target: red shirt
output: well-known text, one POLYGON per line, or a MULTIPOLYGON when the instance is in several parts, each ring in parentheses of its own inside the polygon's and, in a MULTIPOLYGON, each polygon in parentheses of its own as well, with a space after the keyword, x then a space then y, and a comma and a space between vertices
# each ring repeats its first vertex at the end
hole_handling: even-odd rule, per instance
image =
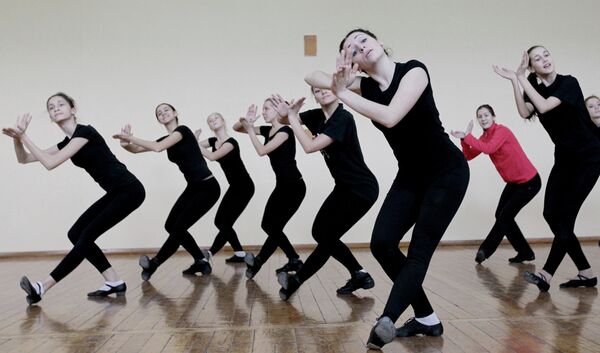
POLYGON ((463 152, 467 160, 471 160, 483 152, 489 156, 503 180, 508 183, 514 183, 519 184, 524 183, 532 179, 538 172, 527 157, 511 130, 504 126, 494 123, 491 127, 485 130, 479 139, 475 138, 472 134, 468 134, 461 142, 463 152))

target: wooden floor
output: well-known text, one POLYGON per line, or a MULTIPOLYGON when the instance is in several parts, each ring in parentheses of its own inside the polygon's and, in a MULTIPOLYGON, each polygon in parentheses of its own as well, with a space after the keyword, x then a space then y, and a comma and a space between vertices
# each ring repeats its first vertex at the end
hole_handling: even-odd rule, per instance
MULTIPOLYGON (((178 254, 161 267, 150 282, 141 282, 136 256, 110 256, 113 265, 127 281, 128 294, 124 299, 87 300, 86 293, 99 287, 102 279, 87 262, 50 291, 38 305, 28 307, 18 281, 23 273, 36 280, 46 275, 57 262, 58 257, 0 260, 0 277, 2 285, 0 308, 0 352, 258 352, 366 352, 365 343, 372 325, 384 306, 391 284, 368 250, 360 250, 355 252, 359 260, 374 276, 377 285, 369 291, 359 290, 352 296, 336 296, 335 289, 345 283, 348 275, 340 264, 332 260, 287 303, 280 300, 274 269, 286 261, 280 252, 273 256, 253 281, 245 280, 245 265, 225 265, 224 259, 227 253, 214 257, 214 273, 208 277, 186 278, 179 273, 192 262, 188 256, 178 254)), ((422 337, 397 339, 384 347, 384 352, 600 352, 600 306, 596 304, 597 288, 560 290, 557 284, 576 272, 572 262, 567 258, 559 269, 549 293, 542 294, 522 280, 521 272, 534 269, 534 265, 508 265, 507 258, 514 254, 509 247, 501 247, 492 258, 479 265, 474 263, 475 247, 444 247, 436 252, 424 285, 445 330, 443 337, 435 338, 422 337)), ((600 271, 600 247, 589 242, 584 249, 594 268, 600 271)), ((537 265, 541 265, 549 250, 548 245, 536 245, 537 265)), ((410 308, 398 321, 398 326, 413 315, 410 308)))

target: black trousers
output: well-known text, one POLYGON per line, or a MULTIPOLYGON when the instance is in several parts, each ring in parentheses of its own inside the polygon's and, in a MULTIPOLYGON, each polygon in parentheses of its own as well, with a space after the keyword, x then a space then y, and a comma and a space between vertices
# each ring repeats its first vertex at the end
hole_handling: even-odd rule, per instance
POLYGON ((145 191, 143 185, 136 179, 135 181, 108 192, 85 211, 77 220, 68 232, 68 238, 75 245, 50 274, 57 283, 75 269, 85 258, 101 273, 112 267, 107 259, 95 242, 97 238, 125 218, 142 204, 145 198, 145 191))
POLYGON ((545 196, 543 214, 554 235, 554 238, 548 258, 543 269, 553 276, 566 254, 569 255, 579 270, 589 269, 590 265, 583 252, 580 244, 574 232, 575 222, 579 211, 583 203, 593 188, 600 173, 600 166, 596 165, 569 163, 555 163, 548 179, 545 196))
POLYGON ((388 193, 375 223, 371 243, 372 253, 394 283, 382 315, 388 317, 395 322, 410 304, 413 308, 416 317, 423 317, 432 314, 433 310, 422 287, 423 282, 432 256, 438 244, 462 202, 469 180, 469 171, 466 160, 458 166, 428 182, 409 176, 410 171, 399 172, 388 193), (398 248, 400 240, 414 224, 414 229, 406 257, 398 248))
POLYGON ((203 259, 204 256, 188 229, 194 224, 207 212, 215 205, 220 195, 220 188, 218 183, 214 177, 204 180, 188 184, 183 192, 175 203, 168 216, 165 224, 165 228, 169 235, 167 239, 154 258, 159 264, 163 263, 176 252, 180 245, 196 260, 203 259))
POLYGON ((347 231, 363 217, 376 201, 376 198, 370 199, 366 199, 347 189, 336 186, 332 192, 331 192, 319 210, 312 226, 312 233, 313 237, 318 244, 314 251, 309 255, 304 264, 297 274, 302 283, 313 275, 332 257, 344 265, 351 275, 355 272, 361 270, 362 266, 358 262, 349 249, 340 239, 347 231))
POLYGON ((541 188, 541 180, 538 173, 533 178, 526 182, 521 184, 507 183, 501 195, 495 215, 496 221, 489 233, 481 245, 479 249, 485 253, 486 257, 490 257, 496 250, 505 234, 510 243, 518 254, 526 255, 534 255, 533 251, 524 236, 516 222, 515 218, 522 208, 530 202, 537 194, 541 188))
POLYGON ((219 231, 210 249, 211 253, 215 254, 222 249, 225 244, 229 242, 234 251, 243 251, 243 248, 235 231, 233 225, 247 206, 255 192, 254 184, 250 179, 248 183, 242 184, 231 185, 225 193, 217 210, 215 218, 215 224, 219 231))
POLYGON ((297 180, 281 182, 277 181, 276 185, 267 202, 261 224, 262 229, 266 232, 268 236, 258 255, 264 263, 273 254, 277 247, 280 247, 289 259, 299 258, 299 257, 283 230, 285 226, 298 209, 304 198, 306 193, 306 187, 302 178, 297 180))

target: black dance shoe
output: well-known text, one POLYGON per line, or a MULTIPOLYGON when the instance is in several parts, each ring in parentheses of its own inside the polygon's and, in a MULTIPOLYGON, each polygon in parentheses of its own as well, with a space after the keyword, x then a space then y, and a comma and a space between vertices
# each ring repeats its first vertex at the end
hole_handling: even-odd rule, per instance
POLYGON ((540 275, 527 271, 525 271, 523 275, 524 279, 529 283, 534 284, 538 287, 541 292, 546 292, 550 289, 550 285, 543 276, 544 275, 538 274, 540 275))
POLYGON ((277 278, 278 282, 282 287, 279 292, 279 295, 282 300, 287 301, 299 288, 301 284, 300 280, 296 274, 292 275, 285 272, 281 272, 277 274, 277 278))
POLYGON ((243 256, 238 256, 234 254, 234 255, 230 257, 225 259, 225 262, 228 263, 245 263, 245 257, 243 256))
MULTIPOLYGON (((35 304, 41 300, 41 295, 37 292, 35 287, 34 287, 26 276, 23 276, 20 281, 20 287, 27 293, 26 300, 29 305, 35 304)), ((39 286, 37 283, 35 285, 39 286)), ((41 292, 41 287, 40 290, 41 292)))
POLYGON ((197 273, 201 273, 204 275, 208 275, 212 273, 212 268, 209 262, 204 259, 199 259, 201 260, 195 260, 195 262, 187 269, 182 271, 183 276, 184 275, 194 275, 197 273))
POLYGON ((106 297, 111 294, 115 293, 118 296, 124 296, 127 288, 125 281, 121 284, 116 286, 112 286, 106 283, 105 284, 106 286, 110 288, 111 289, 105 290, 101 289, 91 292, 86 295, 89 297, 106 297))
POLYGON ((521 263, 525 261, 531 261, 535 260, 535 256, 532 252, 530 255, 523 255, 519 253, 516 256, 508 259, 509 263, 521 263))
POLYGON ((370 333, 369 337, 367 341, 367 347, 370 349, 375 349, 379 350, 386 344, 391 342, 394 338, 396 334, 396 329, 393 323, 390 318, 386 317, 381 317, 372 329, 370 333))
POLYGON ((589 278, 578 274, 576 279, 572 279, 559 285, 560 288, 567 288, 588 287, 595 287, 597 284, 597 277, 589 278))
POLYGON ((349 294, 353 292, 358 289, 368 289, 373 288, 375 284, 373 279, 368 272, 356 271, 351 277, 343 287, 338 288, 336 292, 339 294, 349 294))
POLYGON ((282 272, 295 272, 299 271, 303 264, 302 260, 298 258, 293 258, 295 259, 290 259, 286 264, 279 268, 275 270, 277 275, 278 274, 282 272))
POLYGON ((159 265, 157 261, 155 259, 151 259, 147 256, 146 255, 142 255, 139 259, 139 264, 142 269, 141 276, 142 280, 146 281, 150 280, 150 279, 152 275, 157 269, 159 265))
POLYGON ((414 317, 406 321, 404 325, 396 330, 396 337, 410 337, 418 335, 432 336, 435 337, 443 335, 443 327, 441 322, 437 324, 433 325, 426 325, 418 322, 414 317))
POLYGON ((479 264, 480 264, 487 258, 485 252, 481 249, 479 249, 476 254, 475 261, 479 264))
POLYGON ((247 279, 251 279, 254 278, 262 266, 262 261, 259 256, 255 257, 253 253, 249 252, 247 252, 245 258, 245 262, 247 266, 246 273, 245 272, 247 279))

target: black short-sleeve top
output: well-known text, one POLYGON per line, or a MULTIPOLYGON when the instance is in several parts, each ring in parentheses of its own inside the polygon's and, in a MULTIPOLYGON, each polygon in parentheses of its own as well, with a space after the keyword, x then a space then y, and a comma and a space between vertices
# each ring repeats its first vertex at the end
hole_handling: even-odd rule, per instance
POLYGON ((322 109, 315 109, 303 112, 300 115, 303 123, 310 131, 314 135, 324 134, 334 140, 331 144, 321 150, 327 166, 337 185, 344 187, 366 199, 373 200, 377 198, 379 190, 377 180, 365 163, 358 137, 356 125, 352 114, 344 109, 340 103, 333 114, 327 119, 322 109))
POLYGON ((370 77, 361 79, 361 93, 364 98, 385 105, 389 105, 398 89, 402 79, 412 68, 421 68, 425 70, 429 81, 425 89, 415 104, 400 122, 390 128, 373 121, 374 126, 383 133, 391 148, 397 160, 400 171, 407 171, 416 176, 429 176, 434 177, 465 162, 463 154, 450 140, 441 123, 434 99, 429 74, 425 65, 415 59, 404 63, 396 63, 393 78, 388 88, 382 91, 376 81, 370 77))
POLYGON ((82 168, 106 191, 110 191, 136 180, 136 178, 116 157, 110 150, 102 136, 91 125, 82 125, 78 124, 71 138, 67 137, 62 141, 57 144, 58 149, 62 149, 74 138, 83 138, 89 141, 71 157, 72 163, 76 166, 82 168))
POLYGON ((294 135, 291 127, 287 126, 282 127, 271 136, 270 135, 272 128, 271 126, 260 126, 259 130, 261 135, 265 137, 265 146, 276 134, 283 133, 288 134, 288 138, 279 147, 268 154, 272 168, 276 176, 277 182, 294 181, 303 178, 299 170, 298 170, 295 158, 296 147, 294 135))
MULTIPOLYGON (((188 183, 197 182, 207 178, 212 175, 203 156, 202 155, 195 135, 186 125, 179 125, 174 131, 178 132, 182 135, 182 139, 177 143, 167 149, 167 155, 169 160, 177 165, 188 183)), ((164 140, 169 134, 158 139, 157 142, 164 140)))
MULTIPOLYGON (((240 156, 240 150, 238 142, 233 138, 231 137, 224 141, 222 145, 228 143, 233 146, 233 150, 221 158, 217 160, 223 170, 227 180, 230 185, 236 185, 251 182, 251 179, 240 156)), ((218 149, 216 146, 217 138, 211 137, 208 142, 214 152, 218 149)))
MULTIPOLYGON (((539 113, 534 105, 535 112, 546 131, 555 145, 555 160, 565 162, 571 162, 575 161, 596 163, 600 162, 600 141, 589 127, 589 114, 585 105, 582 91, 576 78, 569 75, 557 75, 555 80, 548 87, 542 82, 538 82, 535 75, 531 74, 528 79, 534 88, 542 97, 547 98, 551 96, 558 98, 561 102, 557 107, 543 114, 539 113)), ((532 102, 525 93, 524 97, 526 102, 532 102)))

